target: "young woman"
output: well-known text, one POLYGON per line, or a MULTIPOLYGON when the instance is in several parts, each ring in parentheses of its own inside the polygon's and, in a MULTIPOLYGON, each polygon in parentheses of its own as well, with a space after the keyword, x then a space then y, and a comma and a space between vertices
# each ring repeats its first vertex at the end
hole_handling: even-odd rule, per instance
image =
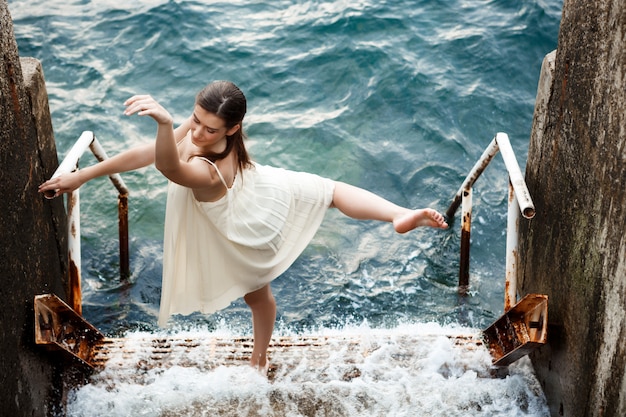
POLYGON ((312 239, 329 207, 335 207, 351 218, 390 222, 398 233, 404 233, 420 226, 447 228, 442 214, 430 209, 412 210, 398 206, 366 190, 311 174, 291 171, 261 165, 251 161, 244 145, 243 120, 247 106, 244 94, 232 82, 220 81, 210 84, 198 93, 191 117, 175 130, 171 114, 150 96, 138 95, 126 100, 125 115, 151 116, 157 123, 156 142, 131 149, 98 164, 49 180, 40 186, 40 192, 54 190, 56 194, 70 192, 89 180, 99 176, 136 169, 153 163, 169 180, 164 237, 163 278, 159 323, 164 326, 172 313, 188 314, 197 311, 209 313, 228 306, 232 301, 242 296, 252 312, 254 344, 250 365, 266 370, 268 366, 267 351, 276 319, 276 304, 269 284, 291 265, 312 239))

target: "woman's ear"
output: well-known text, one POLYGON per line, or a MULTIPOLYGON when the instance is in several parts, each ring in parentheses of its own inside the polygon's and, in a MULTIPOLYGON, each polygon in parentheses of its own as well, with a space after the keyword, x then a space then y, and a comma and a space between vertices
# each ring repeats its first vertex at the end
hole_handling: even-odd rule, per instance
POLYGON ((231 136, 237 132, 241 127, 241 124, 239 123, 237 124, 227 131, 226 136, 231 136))

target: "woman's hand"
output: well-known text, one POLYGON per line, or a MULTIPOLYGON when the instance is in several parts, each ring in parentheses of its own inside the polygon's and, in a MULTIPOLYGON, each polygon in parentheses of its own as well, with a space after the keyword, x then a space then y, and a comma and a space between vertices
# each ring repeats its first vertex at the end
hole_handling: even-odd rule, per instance
POLYGON ((126 108, 123 114, 128 115, 136 114, 140 116, 144 116, 146 115, 152 117, 158 124, 167 125, 173 125, 173 119, 169 112, 164 108, 155 100, 150 95, 136 95, 126 100, 124 104, 126 108))
POLYGON ((43 194, 48 198, 53 198, 65 193, 69 193, 79 188, 83 183, 83 182, 80 176, 80 171, 76 171, 58 176, 47 181, 40 185, 38 191, 43 194))

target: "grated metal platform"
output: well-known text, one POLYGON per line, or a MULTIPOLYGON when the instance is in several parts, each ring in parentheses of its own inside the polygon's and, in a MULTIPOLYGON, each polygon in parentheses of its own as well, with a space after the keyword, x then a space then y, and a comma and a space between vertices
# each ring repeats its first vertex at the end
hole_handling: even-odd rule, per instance
MULTIPOLYGON (((202 370, 209 370, 222 366, 242 366, 247 364, 252 351, 252 338, 205 337, 183 338, 176 337, 160 338, 143 337, 141 338, 105 338, 95 348, 90 362, 94 368, 100 370, 106 367, 106 371, 115 374, 117 378, 128 378, 140 383, 150 369, 167 369, 174 366, 193 367, 202 370)), ((359 365, 369 356, 385 345, 415 346, 419 343, 427 343, 443 336, 407 336, 375 331, 365 337, 317 336, 277 337, 272 339, 268 352, 271 364, 268 373, 268 378, 272 379, 279 373, 286 373, 303 362, 318 364, 328 363, 340 350, 345 369, 343 379, 347 381, 360 375, 359 365)), ((461 346, 465 351, 485 348, 479 335, 447 336, 457 346, 461 346)), ((391 359, 399 365, 405 365, 417 359, 418 353, 410 349, 395 353, 391 359)))
MULTIPOLYGON (((48 294, 35 297, 35 329, 36 343, 58 351, 97 371, 105 371, 136 380, 141 379, 152 369, 167 369, 174 366, 189 367, 207 370, 226 365, 246 365, 251 355, 253 344, 252 338, 198 334, 187 337, 180 336, 136 335, 124 338, 108 338, 87 322, 58 297, 48 294)), ((304 361, 316 364, 332 362, 337 352, 341 352, 341 362, 345 368, 344 380, 360 376, 358 364, 363 363, 366 358, 382 348, 398 366, 410 366, 419 359, 420 352, 417 346, 434 342, 445 336, 456 346, 467 352, 483 348, 491 354, 495 368, 508 365, 546 342, 547 334, 547 297, 534 295, 525 298, 481 334, 444 335, 400 334, 396 331, 374 330, 358 335, 334 334, 330 336, 308 335, 273 337, 268 352, 271 364, 267 375, 271 380, 278 372, 285 373, 304 361)))

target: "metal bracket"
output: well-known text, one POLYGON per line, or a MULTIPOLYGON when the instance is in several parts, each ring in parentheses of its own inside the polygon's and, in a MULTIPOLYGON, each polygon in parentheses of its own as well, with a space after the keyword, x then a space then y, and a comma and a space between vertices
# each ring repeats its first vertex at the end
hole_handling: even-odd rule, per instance
POLYGON ((99 345, 104 344, 104 335, 79 315, 62 300, 54 294, 37 295, 34 300, 35 326, 35 340, 37 345, 43 345, 53 350, 59 350, 93 369, 93 356, 99 345))
POLYGON ((548 296, 541 294, 529 294, 504 314, 483 332, 483 337, 492 357, 494 366, 506 366, 514 362, 547 342, 548 310, 548 296))

